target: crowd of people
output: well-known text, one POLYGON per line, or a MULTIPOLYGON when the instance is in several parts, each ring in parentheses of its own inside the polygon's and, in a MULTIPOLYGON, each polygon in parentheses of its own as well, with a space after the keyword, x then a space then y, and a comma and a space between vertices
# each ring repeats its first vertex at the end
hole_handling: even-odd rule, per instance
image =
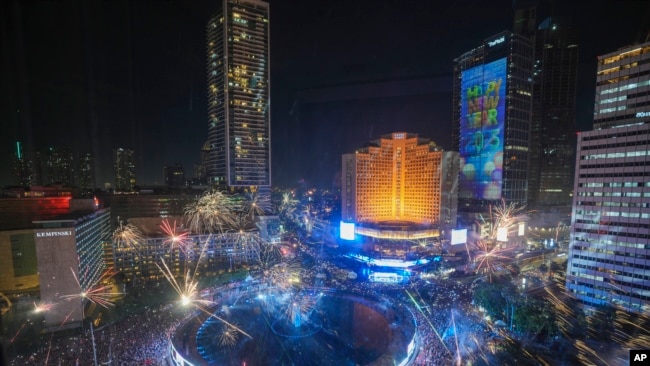
MULTIPOLYGON (((417 332, 413 364, 424 366, 454 363, 457 358, 464 359, 474 357, 487 342, 489 334, 483 322, 471 305, 472 292, 470 285, 452 280, 415 280, 407 284, 390 284, 338 278, 332 273, 340 269, 329 261, 316 259, 315 270, 303 271, 305 286, 327 286, 372 297, 381 296, 389 299, 391 303, 409 308, 414 317, 417 332), (314 275, 315 273, 327 273, 327 280, 314 275)), ((40 349, 30 355, 18 357, 11 361, 10 365, 34 364, 89 365, 94 364, 95 353, 99 364, 140 365, 146 364, 165 365, 168 354, 170 336, 188 313, 174 311, 172 304, 148 309, 143 313, 131 316, 117 323, 94 330, 94 341, 86 328, 85 333, 72 336, 51 335, 48 342, 44 342, 40 349)), ((233 303, 242 295, 239 286, 232 285, 202 290, 216 303, 233 303)), ((256 283, 261 292, 262 281, 248 282, 248 290, 256 283)), ((391 310, 387 314, 395 314, 391 310)))
POLYGON ((92 329, 94 334, 90 335, 91 329, 87 326, 82 334, 70 335, 58 335, 54 333, 45 337, 42 346, 37 350, 29 355, 23 355, 13 358, 9 364, 13 366, 30 364, 37 365, 94 365, 96 356, 97 364, 108 365, 166 365, 166 359, 168 351, 168 341, 171 334, 182 319, 183 314, 173 311, 172 305, 170 304, 151 309, 145 309, 145 313, 128 317, 122 321, 102 328, 92 329))

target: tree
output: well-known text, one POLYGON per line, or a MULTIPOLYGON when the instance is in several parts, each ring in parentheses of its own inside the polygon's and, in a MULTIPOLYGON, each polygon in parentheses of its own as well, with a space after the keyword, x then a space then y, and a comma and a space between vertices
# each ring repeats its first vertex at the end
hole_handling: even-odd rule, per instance
POLYGON ((550 265, 550 269, 551 273, 556 273, 560 272, 561 268, 559 264, 557 262, 551 261, 550 265))
POLYGON ((545 276, 548 271, 548 266, 546 264, 542 263, 539 267, 539 270, 543 277, 544 276, 545 276))

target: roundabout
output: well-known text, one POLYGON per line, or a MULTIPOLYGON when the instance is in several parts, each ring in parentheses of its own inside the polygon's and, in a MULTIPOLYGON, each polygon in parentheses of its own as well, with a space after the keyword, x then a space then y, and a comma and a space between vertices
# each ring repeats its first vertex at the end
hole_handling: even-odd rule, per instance
POLYGON ((282 289, 264 286, 247 284, 247 286, 220 292, 212 308, 196 312, 177 328, 172 337, 170 352, 173 363, 179 365, 405 365, 414 356, 416 337, 415 319, 407 307, 394 303, 383 297, 368 295, 328 288, 282 289))

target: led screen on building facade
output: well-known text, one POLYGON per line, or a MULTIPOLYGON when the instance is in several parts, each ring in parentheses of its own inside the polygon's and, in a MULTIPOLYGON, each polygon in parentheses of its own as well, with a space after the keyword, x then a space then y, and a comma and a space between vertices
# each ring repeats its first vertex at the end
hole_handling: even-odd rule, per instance
POLYGON ((459 196, 463 198, 472 198, 493 200, 501 198, 502 191, 504 132, 506 93, 506 57, 495 61, 468 69, 462 72, 461 89, 460 158, 460 185, 459 196))

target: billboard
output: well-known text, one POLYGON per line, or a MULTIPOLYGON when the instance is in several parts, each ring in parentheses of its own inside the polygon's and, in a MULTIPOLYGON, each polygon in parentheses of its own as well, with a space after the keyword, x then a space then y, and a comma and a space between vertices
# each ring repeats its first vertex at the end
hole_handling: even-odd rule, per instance
POLYGON ((459 230, 451 230, 451 243, 452 245, 461 244, 465 244, 467 241, 467 229, 463 229, 459 230))
POLYGON ((348 223, 341 221, 340 222, 340 238, 344 240, 354 240, 355 238, 355 224, 353 223, 348 223))
POLYGON ((508 228, 504 227, 501 227, 497 229, 497 241, 503 242, 507 242, 508 240, 508 228))
POLYGON ((502 192, 503 158, 506 92, 507 83, 506 72, 507 65, 506 57, 498 60, 462 71, 461 80, 460 142, 459 151, 460 159, 459 196, 463 198, 472 198, 492 200, 500 199, 502 192))

